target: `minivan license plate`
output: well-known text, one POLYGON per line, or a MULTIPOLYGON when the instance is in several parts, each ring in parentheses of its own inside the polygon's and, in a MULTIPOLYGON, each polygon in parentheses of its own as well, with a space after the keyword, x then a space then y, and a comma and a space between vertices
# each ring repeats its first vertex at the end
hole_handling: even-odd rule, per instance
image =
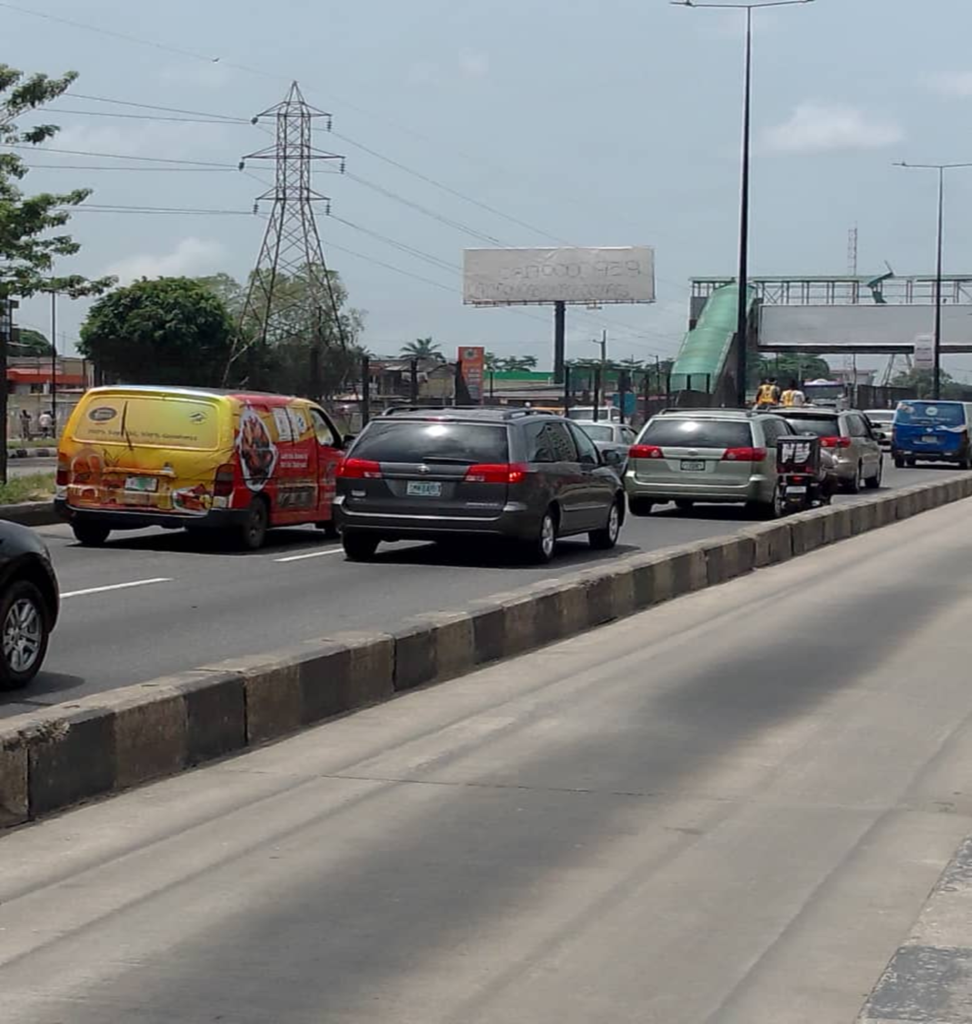
POLYGON ((706 465, 704 460, 681 460, 681 471, 701 472, 705 472, 706 465))
POLYGON ((936 436, 932 435, 926 435, 922 437, 922 443, 930 444, 934 444, 937 440, 936 436))
POLYGON ((154 477, 144 476, 130 476, 126 478, 125 487, 125 491, 144 492, 156 492, 158 487, 158 479, 154 477))
POLYGON ((442 486, 440 482, 420 481, 408 481, 406 491, 409 496, 434 497, 440 497, 442 486))

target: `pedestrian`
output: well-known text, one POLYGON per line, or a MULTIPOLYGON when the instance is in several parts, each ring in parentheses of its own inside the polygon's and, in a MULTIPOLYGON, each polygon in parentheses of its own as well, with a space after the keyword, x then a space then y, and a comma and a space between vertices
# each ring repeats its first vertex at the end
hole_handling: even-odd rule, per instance
POLYGON ((791 386, 791 398, 790 405, 793 407, 803 407, 807 405, 807 400, 805 392, 801 388, 798 382, 793 382, 791 386))
POLYGON ((27 409, 22 409, 20 415, 21 433, 23 440, 28 441, 31 439, 31 415, 27 409))
POLYGON ((45 438, 53 437, 53 419, 50 412, 45 410, 40 414, 38 422, 42 437, 45 438))
POLYGON ((768 409, 773 407, 778 404, 779 396, 778 391, 768 378, 764 378, 758 388, 756 404, 757 409, 768 409))

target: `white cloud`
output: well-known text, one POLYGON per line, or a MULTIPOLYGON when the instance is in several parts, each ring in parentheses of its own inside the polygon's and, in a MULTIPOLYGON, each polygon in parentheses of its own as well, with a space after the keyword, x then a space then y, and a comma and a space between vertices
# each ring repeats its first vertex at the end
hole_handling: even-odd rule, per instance
POLYGON ((945 96, 963 98, 972 97, 972 72, 954 72, 937 75, 930 80, 931 87, 936 91, 945 96))
POLYGON ((455 59, 455 63, 437 63, 425 60, 416 62, 408 67, 407 76, 409 83, 413 85, 439 87, 448 87, 455 83, 456 79, 467 81, 482 81, 488 77, 490 68, 489 56, 481 52, 461 51, 455 59))
POLYGON ((128 284, 143 277, 152 278, 163 276, 199 276, 218 271, 227 256, 225 247, 217 241, 188 237, 179 242, 172 252, 161 254, 136 254, 117 261, 105 269, 104 273, 118 277, 121 284, 128 284))
POLYGON ((905 137, 902 129, 895 122, 871 119, 859 108, 836 104, 827 105, 810 101, 799 105, 788 120, 767 130, 763 137, 764 144, 769 150, 780 153, 804 153, 881 148, 901 141, 905 137))
POLYGON ((206 62, 198 61, 182 63, 164 68, 158 76, 164 84, 177 84, 203 87, 210 89, 220 89, 230 84, 234 77, 233 70, 216 59, 206 62))
POLYGON ((468 79, 478 80, 485 79, 489 73, 489 59, 486 54, 473 52, 464 52, 460 55, 459 62, 460 70, 463 76, 468 79))

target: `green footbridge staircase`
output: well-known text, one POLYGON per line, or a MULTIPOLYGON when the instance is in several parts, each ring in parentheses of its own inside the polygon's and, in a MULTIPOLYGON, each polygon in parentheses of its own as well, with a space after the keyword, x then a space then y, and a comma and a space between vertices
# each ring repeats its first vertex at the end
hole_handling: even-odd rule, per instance
MULTIPOLYGON (((732 283, 716 289, 708 299, 695 327, 686 334, 672 368, 669 389, 674 394, 681 392, 703 392, 713 396, 725 396, 725 401, 734 398, 733 355, 738 313, 738 286, 732 283)), ((756 300, 756 290, 749 287, 748 310, 751 319, 756 300)))

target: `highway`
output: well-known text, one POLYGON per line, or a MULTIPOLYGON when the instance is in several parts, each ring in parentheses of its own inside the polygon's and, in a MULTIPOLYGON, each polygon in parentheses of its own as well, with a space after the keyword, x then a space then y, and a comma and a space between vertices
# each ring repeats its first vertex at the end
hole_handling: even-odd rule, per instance
POLYGON ((349 716, 285 742, 21 829, 0 838, 0 981, 4 1024, 203 1024, 512 1024, 851 1024, 959 843, 972 829, 972 689, 967 681, 972 559, 966 501, 909 520, 455 681, 349 716))
MULTIPOLYGON (((269 546, 259 553, 236 553, 179 532, 148 531, 137 534, 115 534, 104 549, 81 549, 65 525, 40 530, 49 544, 65 597, 62 621, 54 636, 44 671, 27 691, 0 696, 0 717, 243 655, 251 655, 347 630, 396 628, 411 615, 464 607, 466 603, 636 551, 661 548, 734 532, 747 524, 745 512, 737 507, 704 506, 687 514, 665 509, 648 519, 628 518, 616 553, 592 552, 584 539, 564 543, 559 558, 544 568, 517 566, 476 544, 466 557, 428 544, 385 546, 374 564, 348 564, 339 546, 312 529, 287 529, 272 533, 269 546)), ((891 470, 886 470, 886 483, 892 487, 938 479, 955 471, 948 469, 891 470)))

